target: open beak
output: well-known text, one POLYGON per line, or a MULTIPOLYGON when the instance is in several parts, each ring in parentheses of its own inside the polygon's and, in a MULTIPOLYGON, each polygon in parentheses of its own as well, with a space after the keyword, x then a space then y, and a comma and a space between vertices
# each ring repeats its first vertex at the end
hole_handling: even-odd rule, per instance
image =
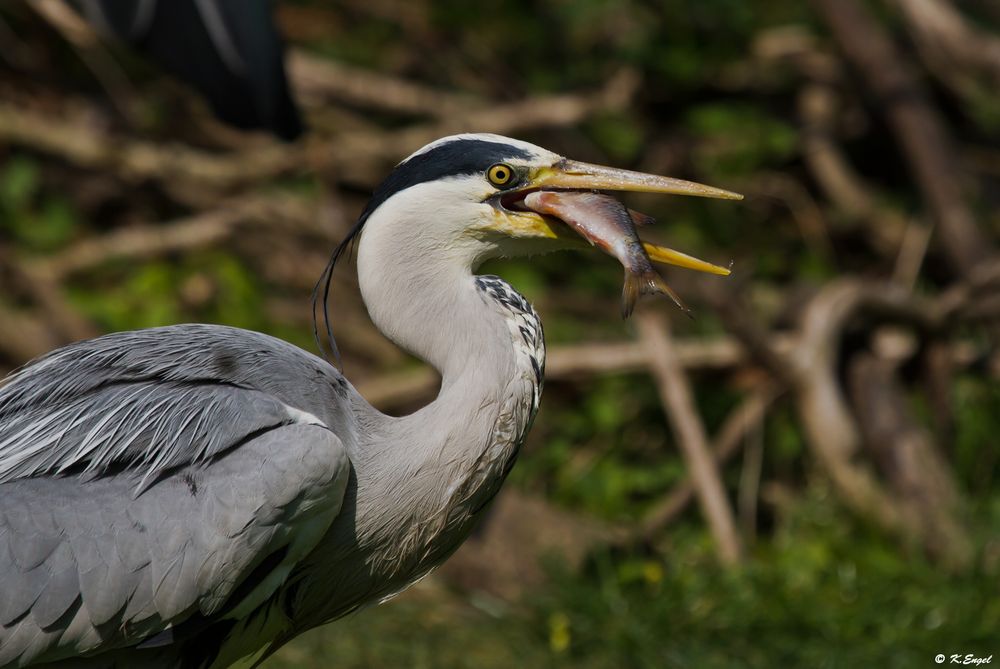
MULTIPOLYGON (((517 219, 518 237, 540 237, 568 241, 582 239, 566 226, 549 216, 541 216, 524 205, 524 199, 528 194, 538 191, 621 191, 658 193, 735 200, 740 200, 744 197, 737 193, 689 181, 564 159, 553 165, 538 170, 528 182, 519 188, 501 193, 499 200, 503 207, 517 219)), ((643 246, 651 261, 724 276, 730 274, 730 270, 666 247, 643 242, 643 246)))

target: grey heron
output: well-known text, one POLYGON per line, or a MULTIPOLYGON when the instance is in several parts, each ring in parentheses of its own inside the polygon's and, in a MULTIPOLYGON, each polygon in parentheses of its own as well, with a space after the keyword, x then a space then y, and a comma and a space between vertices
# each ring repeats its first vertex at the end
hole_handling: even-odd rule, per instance
POLYGON ((270 0, 139 0, 130 3, 113 0, 74 0, 84 17, 102 33, 119 39, 201 93, 219 119, 240 129, 264 129, 285 140, 294 140, 302 134, 302 122, 288 83, 283 60, 284 46, 273 16, 274 8, 270 0))
MULTIPOLYGON (((188 324, 112 334, 60 348, 11 375, 0 388, 0 667, 45 666, 221 667, 257 663, 295 635, 400 592, 446 559, 467 536, 510 470, 540 402, 545 352, 541 322, 531 305, 501 278, 474 273, 485 259, 549 251, 582 243, 562 221, 524 206, 530 192, 545 191, 629 190, 734 198, 735 194, 689 182, 576 162, 523 141, 483 134, 453 136, 433 142, 401 162, 376 191, 350 235, 336 250, 324 278, 352 239, 357 239, 357 270, 362 297, 373 322, 387 337, 439 370, 442 380, 437 399, 409 416, 389 417, 371 407, 333 365, 284 341, 256 332, 215 325, 188 324)), ((649 244, 650 257, 704 270, 707 264, 649 244)))

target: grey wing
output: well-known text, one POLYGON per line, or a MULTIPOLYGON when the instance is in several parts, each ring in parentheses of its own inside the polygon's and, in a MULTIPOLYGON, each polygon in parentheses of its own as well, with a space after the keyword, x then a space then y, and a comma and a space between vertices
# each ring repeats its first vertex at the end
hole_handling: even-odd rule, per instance
POLYGON ((253 333, 204 326, 129 333, 86 342, 51 354, 0 385, 0 666, 26 664, 136 645, 196 615, 211 618, 240 616, 262 603, 278 588, 292 568, 317 543, 340 510, 351 465, 342 442, 318 417, 278 400, 281 388, 264 388, 254 380, 260 369, 276 364, 329 381, 315 361, 287 345, 253 333))
POLYGON ((42 357, 0 383, 0 483, 25 478, 72 473, 95 476, 122 469, 144 472, 143 486, 176 467, 207 462, 254 435, 280 426, 301 422, 323 423, 332 428, 344 428, 351 415, 347 400, 348 384, 334 368, 292 345, 260 333, 219 326, 193 324, 117 333, 67 346, 42 357))
POLYGON ((45 661, 133 645, 193 615, 239 617, 255 609, 281 585, 293 566, 313 548, 339 511, 351 467, 340 440, 323 426, 291 425, 266 432, 204 467, 188 467, 163 479, 134 499, 135 476, 119 476, 85 480, 78 477, 26 479, 0 485, 0 665, 45 661))

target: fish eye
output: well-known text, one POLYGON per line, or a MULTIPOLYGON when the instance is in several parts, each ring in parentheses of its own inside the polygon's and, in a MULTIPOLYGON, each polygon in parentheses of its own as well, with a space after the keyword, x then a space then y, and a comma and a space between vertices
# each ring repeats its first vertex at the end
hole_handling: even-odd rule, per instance
POLYGON ((503 163, 497 163, 488 168, 486 175, 488 179, 494 186, 503 187, 511 184, 515 175, 515 171, 510 165, 503 163))

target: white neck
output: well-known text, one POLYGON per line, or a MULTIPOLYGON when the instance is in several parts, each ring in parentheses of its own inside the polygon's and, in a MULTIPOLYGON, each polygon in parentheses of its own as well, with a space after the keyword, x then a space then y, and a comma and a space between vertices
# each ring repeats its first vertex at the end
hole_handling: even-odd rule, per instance
MULTIPOLYGON (((407 517, 420 518, 421 538, 430 546, 450 546, 437 523, 447 518, 471 518, 494 493, 503 480, 537 406, 544 352, 539 321, 531 308, 503 282, 476 277, 472 272, 484 254, 480 241, 435 242, 423 223, 398 218, 399 207, 394 208, 398 216, 390 221, 370 220, 360 242, 358 258, 359 285, 374 324, 395 343, 434 366, 442 376, 441 392, 433 402, 409 416, 383 421, 377 435, 373 433, 357 463, 359 514, 359 529, 394 527, 407 521, 383 522, 384 506, 365 509, 366 501, 392 495, 407 517)), ((459 542, 471 526, 463 520, 449 530, 459 542)), ((383 557, 391 562, 406 563, 406 556, 389 553, 383 557)))
POLYGON ((442 388, 435 401, 402 419, 367 413, 359 442, 350 445, 356 486, 321 546, 309 558, 326 581, 323 588, 302 588, 301 615, 316 623, 336 617, 363 600, 397 591, 444 560, 468 535, 477 516, 502 484, 537 406, 544 355, 540 324, 532 309, 503 282, 477 277, 472 272, 488 251, 480 242, 452 235, 450 241, 435 240, 423 221, 405 216, 406 207, 393 206, 393 219, 369 219, 359 244, 358 273, 362 295, 374 323, 390 340, 434 366, 442 374, 442 388), (339 592, 333 600, 322 595, 332 590, 339 592))
POLYGON ((442 376, 442 387, 446 388, 468 371, 469 365, 488 365, 499 372, 495 365, 511 352, 511 347, 500 342, 509 338, 502 314, 483 300, 476 287, 473 271, 487 253, 482 242, 472 238, 444 239, 434 237, 435 227, 415 218, 398 217, 407 208, 396 206, 397 217, 391 221, 378 220, 378 211, 368 222, 360 242, 358 256, 359 285, 371 318, 380 331, 402 348, 432 365, 442 376))

